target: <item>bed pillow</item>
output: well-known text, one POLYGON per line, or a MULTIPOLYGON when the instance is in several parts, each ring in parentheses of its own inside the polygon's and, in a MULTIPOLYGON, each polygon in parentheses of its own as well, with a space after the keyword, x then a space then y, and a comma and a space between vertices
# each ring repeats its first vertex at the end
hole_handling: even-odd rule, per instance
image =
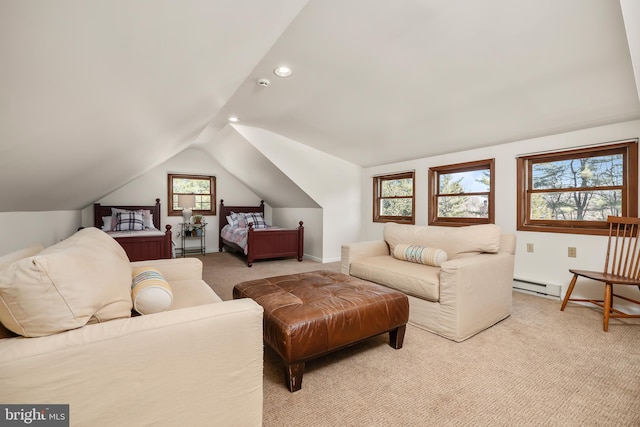
POLYGON ((153 221, 153 214, 149 213, 149 215, 143 214, 143 220, 145 225, 145 229, 155 230, 155 225, 153 221))
POLYGON ((115 227, 115 231, 141 231, 145 229, 144 219, 142 214, 138 212, 130 211, 125 213, 117 213, 116 216, 117 222, 115 227))
POLYGON ((439 267, 446 261, 448 257, 446 252, 441 249, 404 244, 397 244, 394 249, 393 253, 393 257, 400 260, 416 263, 439 267))
POLYGON ((166 311, 170 309, 173 301, 173 296, 171 288, 169 284, 158 270, 152 267, 141 267, 133 271, 133 276, 131 288, 131 296, 134 310, 143 315, 166 311))
POLYGON ((267 228, 268 226, 263 217, 262 213, 255 213, 241 213, 241 219, 239 223, 239 227, 248 227, 248 223, 253 223, 253 229, 260 229, 267 228))
POLYGON ((153 223, 153 216, 150 210, 129 210, 117 208, 111 208, 112 216, 111 222, 111 226, 110 230, 104 230, 107 231, 116 231, 115 228, 117 224, 117 213, 126 213, 135 212, 143 215, 143 220, 146 228, 154 229, 155 227, 153 223))
POLYGON ((105 231, 112 231, 114 227, 113 225, 112 227, 112 216, 104 216, 103 218, 102 216, 103 223, 102 230, 105 231))
POLYGON ((228 224, 232 226, 233 227, 238 227, 241 217, 240 215, 232 211, 229 216, 226 217, 228 224))

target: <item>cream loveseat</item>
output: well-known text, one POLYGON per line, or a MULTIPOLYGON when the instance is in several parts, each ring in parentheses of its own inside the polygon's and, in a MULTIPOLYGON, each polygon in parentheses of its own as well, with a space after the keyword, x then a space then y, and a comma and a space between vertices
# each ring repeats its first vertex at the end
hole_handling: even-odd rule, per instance
POLYGON ((410 304, 409 323, 452 340, 460 342, 491 326, 510 315, 511 311, 513 276, 516 242, 515 236, 511 234, 502 234, 499 227, 491 224, 459 227, 421 226, 386 223, 383 232, 384 240, 352 243, 342 245, 341 272, 399 290, 408 295, 410 304))
MULTIPOLYGON (((69 404, 70 426, 257 426, 262 424, 263 372, 262 308, 250 299, 223 302, 202 279, 202 262, 195 258, 171 259, 130 263, 122 248, 109 236, 96 228, 86 228, 50 248, 34 247, 0 257, 0 320, 7 328, 0 327, 0 403, 27 405, 52 404, 69 404), (132 316, 132 269, 153 267, 168 284, 162 284, 144 295, 153 297, 155 290, 172 305, 168 311, 132 316)), ((142 290, 135 299, 141 301, 142 290)))

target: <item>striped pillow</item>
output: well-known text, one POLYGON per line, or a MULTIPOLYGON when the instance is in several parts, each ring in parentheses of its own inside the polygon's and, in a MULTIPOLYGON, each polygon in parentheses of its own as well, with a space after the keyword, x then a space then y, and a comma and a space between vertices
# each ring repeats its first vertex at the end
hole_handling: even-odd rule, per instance
POLYGON ((171 307, 173 300, 173 294, 170 286, 158 270, 152 267, 141 267, 134 270, 131 288, 131 295, 134 309, 141 314, 149 314, 166 311, 171 307))
POLYGON ((447 254, 444 250, 440 249, 403 244, 399 244, 395 246, 393 253, 393 257, 401 260, 438 267, 447 260, 447 254))

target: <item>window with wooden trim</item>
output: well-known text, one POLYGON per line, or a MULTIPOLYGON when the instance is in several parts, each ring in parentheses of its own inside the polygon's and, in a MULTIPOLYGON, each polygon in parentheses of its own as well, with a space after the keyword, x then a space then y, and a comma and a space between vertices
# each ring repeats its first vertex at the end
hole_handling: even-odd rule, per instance
POLYGON ((458 226, 493 223, 495 219, 494 210, 494 170, 495 158, 485 160, 440 166, 429 168, 429 198, 428 225, 458 226))
POLYGON ((608 216, 629 216, 636 217, 638 213, 638 155, 637 140, 627 142, 562 151, 521 156, 517 158, 517 186, 518 190, 517 213, 517 230, 582 234, 608 234, 606 221, 608 216))
POLYGON ((186 198, 191 200, 196 199, 192 208, 193 215, 216 215, 216 176, 211 176, 176 174, 168 174, 168 216, 180 216, 184 207, 179 205, 180 196, 189 195, 193 195, 193 198, 186 198))
POLYGON ((378 176, 373 177, 373 222, 393 222, 409 224, 415 224, 415 201, 414 203, 415 185, 414 183, 415 171, 378 176))

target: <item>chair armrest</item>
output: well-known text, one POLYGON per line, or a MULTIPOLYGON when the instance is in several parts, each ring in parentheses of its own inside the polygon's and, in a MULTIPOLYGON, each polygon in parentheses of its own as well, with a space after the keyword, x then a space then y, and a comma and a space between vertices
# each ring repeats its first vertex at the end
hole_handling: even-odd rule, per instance
POLYGON ((160 272, 167 281, 198 279, 202 279, 203 266, 202 261, 196 258, 176 258, 174 259, 165 259, 138 261, 130 263, 132 268, 145 267, 153 267, 159 270, 160 272))
POLYGON ((341 245, 341 273, 349 275, 349 266, 351 262, 359 258, 374 256, 389 255, 389 248, 387 244, 384 240, 374 241, 357 242, 341 245))
POLYGON ((250 299, 223 302, 89 325, 59 334, 37 338, 8 338, 0 341, 0 402, 40 404, 53 403, 69 403, 72 425, 210 425, 213 419, 217 425, 260 425, 262 421, 262 389, 263 367, 262 308, 250 299))

